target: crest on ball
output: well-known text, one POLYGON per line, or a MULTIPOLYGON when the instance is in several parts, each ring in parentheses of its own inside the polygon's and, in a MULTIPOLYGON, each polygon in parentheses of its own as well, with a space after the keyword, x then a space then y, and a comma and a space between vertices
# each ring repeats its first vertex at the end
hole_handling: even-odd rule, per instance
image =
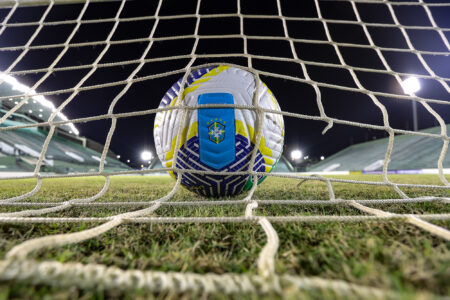
POLYGON ((209 140, 217 144, 219 144, 224 139, 225 135, 225 126, 222 124, 218 122, 213 122, 212 124, 208 126, 209 134, 209 140))

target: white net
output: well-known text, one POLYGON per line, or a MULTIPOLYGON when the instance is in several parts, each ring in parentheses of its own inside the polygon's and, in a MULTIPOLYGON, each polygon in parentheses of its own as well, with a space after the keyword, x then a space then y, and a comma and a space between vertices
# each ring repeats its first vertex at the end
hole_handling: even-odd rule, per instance
MULTIPOLYGON (((24 44, 0 46, 0 54, 11 60, 2 70, 1 84, 10 77, 34 76, 33 84, 27 91, 14 96, 0 96, 0 101, 14 100, 16 104, 7 111, 0 120, 0 125, 34 97, 59 95, 63 99, 46 120, 39 123, 0 127, 0 134, 29 127, 48 127, 49 131, 32 175, 6 177, 1 179, 17 180, 36 178, 36 186, 23 194, 0 200, 1 207, 22 209, 0 213, 0 222, 7 224, 42 223, 98 223, 102 224, 80 232, 46 236, 26 241, 12 248, 0 262, 0 280, 26 280, 36 283, 66 286, 95 287, 181 292, 222 292, 228 294, 243 292, 278 292, 291 285, 300 289, 332 289, 343 294, 383 297, 389 295, 383 291, 339 281, 276 274, 274 267, 279 241, 271 222, 407 222, 445 240, 450 240, 450 231, 428 221, 450 220, 450 214, 399 214, 369 207, 373 204, 435 202, 449 203, 450 197, 434 196, 410 197, 404 189, 417 188, 426 191, 450 191, 450 185, 444 174, 444 164, 449 142, 446 122, 439 112, 449 110, 449 78, 431 62, 435 57, 445 59, 450 53, 450 45, 447 38, 450 28, 439 25, 433 15, 440 9, 449 9, 449 3, 429 3, 423 0, 406 2, 359 0, 349 1, 310 1, 316 16, 310 17, 291 16, 281 0, 272 1, 272 14, 243 12, 244 5, 238 0, 233 11, 202 13, 203 1, 198 0, 187 13, 163 14, 166 1, 155 2, 154 14, 128 17, 122 16, 133 1, 116 1, 114 16, 87 18, 87 13, 92 5, 107 5, 96 1, 77 1, 78 15, 68 19, 51 21, 47 20, 63 1, 34 1, 8 0, 1 3, 3 15, 0 30, 0 37, 10 30, 32 29, 24 44), (335 124, 381 131, 388 135, 388 144, 383 162, 382 181, 364 181, 272 172, 267 176, 324 182, 328 188, 329 200, 254 200, 255 183, 244 199, 216 201, 172 201, 180 186, 181 175, 171 191, 162 198, 136 202, 96 202, 110 189, 110 176, 158 172, 162 170, 135 170, 105 172, 105 162, 119 120, 175 109, 182 110, 184 119, 187 111, 200 107, 231 107, 256 111, 260 125, 265 113, 279 113, 286 117, 327 124, 321 134, 326 134, 335 124), (267 237, 267 243, 261 250, 257 261, 258 275, 170 273, 151 271, 127 270, 101 265, 45 261, 41 262, 28 258, 33 251, 81 242, 101 235, 120 225, 131 226, 138 223, 249 223, 261 226, 267 237), (180 106, 116 112, 120 102, 138 83, 159 84, 156 80, 174 75, 183 75, 183 86, 192 70, 220 64, 236 66, 251 72, 258 83, 261 77, 278 79, 297 85, 305 85, 313 89, 317 115, 297 111, 271 111, 258 106, 208 105, 193 107, 180 106), (110 120, 98 171, 72 174, 49 174, 40 171, 57 126, 94 122, 100 120, 110 120), (390 180, 388 172, 396 134, 419 136, 443 141, 436 165, 440 185, 400 183, 390 180), (104 186, 93 197, 55 202, 25 201, 39 192, 43 181, 48 178, 91 177, 103 176, 104 186), (352 94, 356 97, 368 98, 382 117, 382 124, 373 124, 331 116, 323 99, 330 90, 352 94), (417 102, 440 126, 440 134, 393 128, 386 106, 389 101, 417 102), (256 212, 259 204, 308 206, 343 205, 356 208, 362 215, 272 216, 258 216, 256 212), (434 83, 434 87, 445 91, 436 97, 426 97, 371 88, 365 81, 367 74, 390 76, 394 85, 400 86, 405 77, 411 76, 434 83), (107 113, 65 120, 56 120, 57 116, 79 99, 80 94, 113 88, 116 94, 109 99, 107 113), (162 206, 220 206, 245 205, 243 216, 187 217, 154 216, 162 206), (390 187, 399 196, 394 199, 341 199, 333 188, 333 183, 343 183, 390 187), (87 210, 96 207, 120 207, 126 209, 125 213, 102 217, 66 217, 52 215, 77 208, 87 210), (201 34, 201 22, 225 19, 237 20, 237 33, 201 34), (309 60, 302 57, 298 44, 330 47, 336 59, 333 63, 326 59, 309 60), (355 26, 363 33, 366 43, 347 42, 333 39, 334 25, 355 26), (281 35, 247 32, 245 26, 249 20, 276 21, 282 26, 281 35), (192 39, 192 45, 187 53, 154 56, 160 43, 192 39), (316 67, 347 72, 351 81, 349 85, 342 85, 319 79, 313 74, 316 67), (78 31, 91 24, 110 24, 105 38, 82 41, 75 38, 78 31), (194 20, 193 33, 160 34, 158 30, 167 21, 194 20), (348 48, 363 56, 369 50, 379 61, 379 68, 356 66, 348 62, 348 48), (121 24, 150 22, 151 28, 144 36, 128 33, 134 38, 118 38, 121 24), (84 60, 72 65, 63 65, 64 57, 75 49, 95 49, 95 57, 88 64, 84 60), (399 70, 389 55, 415 57, 422 71, 415 73, 399 70), (399 11, 404 7, 419 9, 423 18, 422 25, 404 25, 399 20, 399 11), (131 70, 124 79, 92 81, 97 71, 115 67, 131 70), (375 41, 376 30, 395 29, 406 46, 396 46, 395 42, 383 45, 375 41), (427 49, 415 46, 413 31, 435 34, 440 46, 427 49), (43 88, 43 83, 54 75, 66 73, 78 80, 68 87, 43 88), (40 19, 29 21, 13 21, 25 4, 39 4, 40 19), (57 51, 49 66, 30 67, 26 57, 35 53, 42 55, 46 51, 57 51), (312 22, 323 32, 323 39, 297 37, 294 29, 312 22), (348 20, 323 16, 324 6, 331 4, 348 8, 352 15, 348 20), (238 40, 243 48, 234 53, 224 47, 217 53, 202 53, 209 44, 238 40), (121 61, 111 55, 116 46, 134 47, 139 44, 139 55, 121 61), (287 55, 256 54, 255 47, 272 48, 272 42, 280 42, 288 48, 287 55), (38 38, 46 29, 69 26, 65 33, 49 42, 38 38), (370 22, 361 15, 371 8, 382 8, 384 20, 370 22), (285 63, 300 72, 300 76, 284 72, 276 65, 285 63), (164 65, 173 63, 182 67, 170 69, 164 65), (149 66, 161 71, 143 72, 149 66), (262 67, 268 63, 278 72, 262 67)), ((171 167, 162 169, 179 173, 223 174, 171 167)), ((249 170, 252 170, 261 135, 259 130, 249 170)), ((249 171, 235 174, 250 174, 256 182, 259 172, 249 171)), ((179 148, 181 138, 177 138, 175 149, 179 148)), ((176 166, 177 154, 175 150, 173 166, 176 166)), ((284 108, 283 99, 279 97, 280 107, 284 108)))

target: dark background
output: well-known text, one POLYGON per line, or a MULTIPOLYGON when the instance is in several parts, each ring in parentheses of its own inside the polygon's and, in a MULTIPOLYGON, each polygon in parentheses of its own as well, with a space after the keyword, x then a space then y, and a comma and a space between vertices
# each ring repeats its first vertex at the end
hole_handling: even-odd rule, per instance
MULTIPOLYGON (((386 132, 336 124, 324 135, 320 134, 327 123, 293 118, 285 118, 286 136, 284 153, 287 157, 292 149, 299 148, 311 158, 326 157, 350 145, 387 136, 386 132)), ((321 98, 326 114, 330 117, 383 126, 381 112, 367 95, 321 87, 321 98)), ((154 154, 153 129, 154 115, 119 119, 110 148, 121 156, 122 161, 131 160, 134 167, 141 165, 139 154, 143 149, 150 149, 154 154)), ((282 110, 319 116, 315 93, 311 85, 262 75, 262 80, 268 85, 277 98, 282 110)), ((135 83, 115 106, 114 113, 137 111, 156 108, 168 88, 184 74, 180 73, 162 78, 135 83)), ((106 114, 111 101, 123 89, 124 85, 79 92, 63 111, 70 119, 106 114)), ((340 64, 333 45, 296 42, 295 47, 298 57, 306 61, 340 64)), ((411 102, 392 98, 377 97, 388 109, 390 125, 395 128, 412 130, 411 102)), ((175 40, 155 41, 146 58, 168 57, 191 54, 195 38, 180 38, 175 40)), ((221 39, 200 39, 195 54, 242 54, 244 43, 241 37, 221 39)), ((348 70, 306 64, 311 80, 357 88, 348 70)), ((201 18, 198 35, 240 34, 240 17, 201 18)), ((340 46, 340 50, 347 65, 375 69, 385 69, 374 50, 340 46)), ((288 41, 252 39, 248 38, 248 53, 256 55, 293 58, 288 41)), ((38 87, 37 93, 74 87, 91 69, 55 72, 38 87)), ((428 75, 415 54, 403 52, 382 51, 393 71, 428 75)), ((105 44, 69 48, 57 67, 92 64, 105 47, 105 44)), ((244 18, 244 33, 248 36, 284 36, 281 19, 244 18)), ((147 46, 147 42, 134 42, 111 46, 99 63, 108 63, 138 59, 147 46)), ((12 71, 49 67, 61 51, 62 47, 29 51, 12 71)), ((393 76, 376 73, 356 71, 359 80, 368 90, 403 94, 393 76)), ((361 25, 339 24, 328 22, 333 42, 369 45, 361 25)), ((287 20, 289 37, 313 40, 327 40, 322 22, 287 20)), ((196 18, 192 16, 174 20, 160 20, 153 37, 190 35, 194 33, 196 18)), ((120 23, 111 41, 149 37, 155 19, 120 23)), ((138 64, 134 64, 100 68, 82 85, 87 86, 126 79, 138 64)), ((70 43, 78 43, 105 40, 114 25, 113 21, 83 24, 70 43)), ((448 51, 436 31, 407 29, 415 49, 430 51, 448 51)), ((409 49, 399 29, 369 26, 369 31, 377 46, 409 49)), ((253 68, 262 71, 305 78, 299 63, 252 59, 253 68)), ((76 24, 45 26, 31 45, 45 45, 63 43, 76 24)), ((394 24, 386 4, 357 3, 357 8, 364 22, 394 24)), ((0 37, 0 47, 24 46, 38 26, 7 27, 0 37)), ((320 1, 322 16, 327 19, 356 20, 350 3, 345 1, 320 1)), ((409 25, 431 26, 424 9, 419 6, 394 6, 400 24, 409 25)), ((282 0, 282 14, 287 17, 318 17, 314 1, 282 0)), ((276 0, 241 0, 241 13, 245 15, 278 15, 276 0)), ((140 77, 184 68, 190 59, 172 59, 159 62, 147 63, 136 76, 140 77)), ((195 14, 197 1, 163 0, 159 16, 195 14)), ((76 125, 82 135, 104 144, 111 121, 103 120, 76 125)), ((133 0, 126 3, 120 18, 154 15, 158 2, 133 0)), ((113 18, 121 2, 90 4, 82 20, 113 18)), ((83 4, 55 5, 44 22, 77 19, 83 4)), ((422 97, 450 101, 449 93, 436 80, 420 79, 423 88, 416 94, 422 97)), ((201 2, 200 14, 237 13, 237 1, 221 1, 205 0, 201 2)), ((437 75, 446 78, 450 78, 450 55, 423 55, 426 61, 437 75)), ((37 22, 47 7, 20 7, 7 23, 37 22)), ((450 7, 429 7, 439 27, 450 29, 450 7)), ((226 62, 247 66, 247 58, 242 57, 198 58, 193 65, 217 62, 226 62)), ((418 104, 419 129, 437 126, 437 120, 418 104)), ((6 70, 23 50, 0 51, 0 70, 6 70)), ((429 104, 446 122, 450 122, 450 105, 429 104)), ((20 82, 31 86, 46 73, 39 73, 15 76, 20 82)), ((61 104, 71 94, 60 94, 46 97, 56 105, 61 104)), ((11 9, 0 9, 0 23, 11 9)), ((450 40, 450 31, 444 31, 445 36, 450 40)))

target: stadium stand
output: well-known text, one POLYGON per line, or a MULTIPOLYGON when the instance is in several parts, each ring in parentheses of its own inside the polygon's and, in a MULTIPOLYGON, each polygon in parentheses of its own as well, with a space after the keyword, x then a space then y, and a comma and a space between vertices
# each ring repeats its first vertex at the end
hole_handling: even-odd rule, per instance
MULTIPOLYGON (((39 156, 47 135, 45 131, 35 128, 25 128, 25 129, 2 131, 0 134, 0 151, 4 157, 0 157, 0 167, 0 171, 33 171, 35 163, 39 156)), ((100 160, 101 154, 95 151, 68 140, 60 136, 55 135, 49 145, 43 165, 43 171, 62 173, 96 171, 100 160)), ((118 171, 130 168, 119 161, 109 157, 105 160, 105 171, 118 171)), ((24 124, 16 121, 7 120, 0 126, 10 126, 24 124)))
POLYGON ((16 160, 13 156, 5 155, 0 153, 0 172, 4 171, 13 172, 20 172, 25 170, 16 164, 16 160))
MULTIPOLYGON (((159 169, 163 168, 162 164, 158 157, 154 157, 152 161, 148 168, 149 169, 159 169)), ((168 175, 168 172, 164 171, 160 172, 154 172, 146 174, 147 175, 168 175)))
MULTIPOLYGON (((71 122, 57 127, 56 134, 52 137, 41 168, 41 172, 67 173, 97 171, 101 157, 102 145, 83 137, 79 137, 79 131, 71 122)), ((46 127, 33 127, 20 129, 0 131, 0 172, 33 172, 37 161, 39 157, 47 135, 46 127)), ((51 102, 42 96, 34 96, 29 99, 26 104, 7 118, 0 126, 4 127, 37 123, 49 118, 55 108, 51 102)), ((5 96, 17 95, 18 91, 34 94, 30 89, 13 78, 2 74, 2 79, 7 83, 0 85, 0 95, 5 96)), ((115 159, 116 155, 110 150, 105 161, 105 172, 121 171, 131 169, 127 165, 115 159)), ((16 103, 17 99, 11 98, 0 102, 0 117, 4 116, 16 103)), ((67 120, 64 114, 58 113, 54 121, 67 120)))
MULTIPOLYGON (((27 123, 29 122, 33 123, 40 122, 43 120, 47 120, 55 110, 53 103, 42 96, 33 96, 25 102, 26 103, 15 112, 16 116, 21 116, 21 119, 27 123)), ((0 80, 4 81, 0 86, 0 94, 2 97, 19 95, 25 93, 35 94, 35 92, 25 85, 22 84, 13 77, 0 73, 0 80)), ((16 106, 18 102, 23 100, 23 97, 19 98, 12 98, 12 97, 5 100, 0 100, 0 108, 3 114, 16 106)), ((70 134, 78 135, 79 133, 75 126, 71 123, 60 125, 59 124, 58 129, 65 131, 70 134)), ((54 120, 55 122, 67 120, 67 117, 62 113, 58 113, 54 120)))
MULTIPOLYGON (((363 173, 377 172, 382 170, 388 142, 388 138, 385 138, 359 144, 353 145, 331 156, 308 169, 308 172, 347 171, 363 171, 363 173)), ((437 163, 443 144, 442 140, 421 136, 400 135, 395 137, 391 161, 389 165, 389 170, 403 170, 407 173, 414 170, 431 169, 437 168, 437 163)), ((433 127, 420 131, 422 132, 440 134, 440 127, 433 127)), ((443 166, 450 166, 450 156, 446 155, 443 166)), ((450 131, 450 124, 447 124, 447 131, 450 131)))
POLYGON ((294 168, 287 158, 283 155, 282 155, 279 160, 278 162, 273 169, 272 172, 285 172, 283 173, 293 172, 295 171, 294 168))

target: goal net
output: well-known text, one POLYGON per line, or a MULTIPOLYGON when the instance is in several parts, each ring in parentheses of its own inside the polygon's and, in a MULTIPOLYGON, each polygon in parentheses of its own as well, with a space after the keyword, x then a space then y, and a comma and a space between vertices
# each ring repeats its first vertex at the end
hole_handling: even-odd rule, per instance
MULTIPOLYGON (((0 119, 0 126, 34 100, 59 99, 46 118, 30 124, 12 124, 0 127, 0 135, 26 128, 46 128, 48 132, 37 156, 35 167, 30 175, 2 177, 17 183, 29 178, 37 180, 34 188, 22 194, 6 196, 0 200, 0 223, 7 224, 97 223, 88 229, 73 233, 43 236, 17 244, 0 260, 0 280, 20 280, 53 285, 147 290, 152 291, 190 292, 255 293, 278 292, 289 286, 301 289, 332 289, 340 293, 385 296, 384 291, 336 280, 277 274, 275 267, 279 239, 272 222, 407 222, 444 240, 450 240, 450 232, 432 221, 450 219, 450 214, 398 214, 370 206, 375 204, 433 202, 449 203, 449 196, 436 196, 435 191, 449 195, 450 185, 445 175, 445 164, 449 140, 447 131, 450 75, 448 71, 450 48, 448 38, 450 26, 441 13, 450 10, 450 3, 421 0, 404 2, 373 0, 325 1, 243 1, 211 6, 211 1, 153 1, 143 10, 138 1, 7 0, 0 3, 0 86, 15 85, 17 94, 0 96, 0 101, 10 104, 0 119), (266 173, 251 171, 256 155, 252 155, 248 173, 256 182, 259 175, 322 182, 328 188, 328 199, 255 200, 256 183, 242 199, 211 200, 173 201, 174 195, 180 190, 181 175, 172 189, 165 197, 132 203, 97 201, 109 191, 111 176, 172 171, 180 174, 201 172, 193 169, 166 168, 105 172, 105 162, 115 135, 125 120, 154 115, 160 111, 179 110, 185 118, 187 111, 201 107, 230 107, 255 111, 261 121, 267 113, 280 114, 286 119, 286 133, 295 132, 300 125, 318 129, 326 139, 336 127, 373 132, 389 138, 382 163, 381 181, 326 177, 320 174, 266 173), (139 223, 152 224, 196 223, 249 223, 262 228, 267 239, 256 260, 257 275, 235 274, 199 274, 176 272, 125 270, 105 265, 36 260, 31 257, 35 251, 79 243, 100 236, 121 225, 129 227, 139 223), (167 89, 181 76, 186 84, 191 71, 224 64, 242 68, 253 74, 255 82, 277 82, 286 93, 276 94, 282 111, 271 111, 258 106, 208 105, 187 108, 182 104, 165 108, 156 108, 162 94, 153 93, 159 88, 167 89), (105 133, 100 139, 104 145, 97 171, 53 175, 41 171, 48 156, 48 149, 57 129, 62 126, 86 128, 92 126, 105 133), (395 182, 388 174, 397 135, 415 136, 441 142, 435 165, 440 184, 395 182), (94 196, 76 199, 62 199, 58 202, 28 201, 41 190, 42 182, 50 178, 94 177, 104 177, 104 185, 94 196), (258 214, 258 206, 269 205, 307 206, 342 205, 354 208, 361 213, 356 215, 301 215, 265 216, 258 214), (243 205, 242 216, 180 217, 158 214, 158 209, 165 206, 224 206, 243 205), (392 189, 399 196, 394 199, 346 199, 333 188, 337 182, 392 189), (438 133, 405 129, 412 105, 441 129, 438 133), (109 216, 67 217, 56 213, 81 208, 88 213, 91 207, 124 207, 125 212, 109 216), (428 91, 405 94, 402 89, 403 80, 412 76, 429 86, 428 91), (147 99, 136 99, 136 90, 144 86, 147 99), (107 111, 100 111, 95 101, 106 103, 107 111), (418 188, 423 196, 415 197, 407 192, 418 188), (79 112, 76 118, 69 118, 72 109, 79 112), (87 103, 83 98, 96 99, 87 103), (149 101, 156 105, 147 108, 149 101)), ((262 140, 258 130, 254 152, 262 140)), ((180 95, 186 86, 182 83, 180 95)))

